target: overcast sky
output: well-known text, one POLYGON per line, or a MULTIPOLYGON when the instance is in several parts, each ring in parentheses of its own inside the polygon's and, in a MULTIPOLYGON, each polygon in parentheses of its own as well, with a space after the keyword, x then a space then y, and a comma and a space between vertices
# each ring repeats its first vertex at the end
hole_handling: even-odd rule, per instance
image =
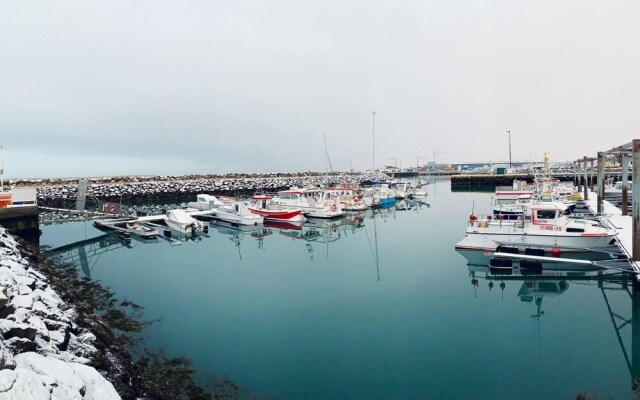
POLYGON ((325 170, 324 134, 334 170, 365 169, 372 167, 372 111, 376 111, 376 167, 396 162, 406 166, 433 160, 449 162, 508 160, 508 129, 511 133, 513 160, 529 160, 548 152, 552 160, 573 159, 640 138, 640 1, 512 1, 398 1, 299 1, 235 0, 223 1, 153 1, 91 2, 0 1, 0 144, 4 145, 5 177, 29 177, 325 170))

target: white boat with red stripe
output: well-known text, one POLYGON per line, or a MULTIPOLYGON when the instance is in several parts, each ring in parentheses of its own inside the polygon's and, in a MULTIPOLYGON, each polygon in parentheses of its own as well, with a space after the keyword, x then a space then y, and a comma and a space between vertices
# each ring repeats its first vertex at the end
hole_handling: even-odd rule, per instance
POLYGON ((455 249, 479 250, 494 251, 500 243, 505 243, 521 246, 544 247, 548 252, 561 251, 582 251, 587 248, 608 245, 618 233, 615 228, 605 225, 601 222, 596 220, 569 218, 564 214, 565 210, 557 206, 542 204, 530 207, 529 214, 525 214, 517 220, 508 220, 496 219, 489 216, 485 219, 480 219, 471 213, 466 231, 466 237, 455 245, 455 249))

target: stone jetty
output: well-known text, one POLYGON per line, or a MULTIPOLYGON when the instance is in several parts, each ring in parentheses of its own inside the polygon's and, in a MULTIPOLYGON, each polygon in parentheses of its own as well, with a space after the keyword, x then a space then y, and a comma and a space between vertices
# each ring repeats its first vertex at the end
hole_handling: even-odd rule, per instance
MULTIPOLYGON (((103 200, 151 200, 180 197, 202 193, 221 195, 252 194, 257 191, 272 192, 296 186, 301 187, 333 184, 341 182, 356 183, 365 183, 375 180, 390 178, 381 172, 342 172, 329 174, 308 172, 303 173, 239 174, 215 175, 151 176, 103 177, 89 179, 88 197, 103 200)), ((54 200, 75 200, 77 193, 78 178, 66 178, 64 179, 29 179, 11 180, 7 183, 20 187, 36 187, 38 191, 38 199, 40 206, 54 200)))

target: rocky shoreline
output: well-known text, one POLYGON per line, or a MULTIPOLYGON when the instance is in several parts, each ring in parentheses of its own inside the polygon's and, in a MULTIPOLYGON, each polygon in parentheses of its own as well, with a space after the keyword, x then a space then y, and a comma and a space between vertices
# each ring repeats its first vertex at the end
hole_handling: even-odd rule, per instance
MULTIPOLYGON (((293 187, 314 186, 332 184, 340 182, 357 183, 366 183, 374 180, 390 178, 382 172, 364 172, 308 173, 240 174, 213 175, 155 176, 102 177, 96 178, 87 178, 90 182, 87 193, 88 198, 95 198, 101 200, 112 200, 116 199, 131 200, 143 199, 154 200, 201 193, 231 195, 238 194, 249 194, 257 191, 272 192, 293 187)), ((57 200, 75 200, 77 193, 78 178, 66 178, 64 179, 31 179, 9 180, 8 184, 20 187, 37 187, 38 199, 40 205, 57 200)))
POLYGON ((38 262, 36 254, 26 251, 4 228, 0 228, 0 280, 2 287, 0 297, 0 399, 102 399, 107 400, 120 398, 113 385, 98 372, 91 364, 100 351, 97 345, 98 337, 90 330, 82 327, 76 322, 82 314, 77 308, 66 303, 56 291, 48 278, 33 266, 38 262))
POLYGON ((248 393, 255 399, 260 398, 226 377, 219 377, 203 383, 195 381, 195 371, 189 359, 168 357, 160 350, 146 348, 140 334, 152 321, 143 320, 143 308, 126 299, 118 300, 111 291, 100 283, 80 276, 76 265, 60 262, 40 252, 38 248, 16 238, 0 226, 0 399, 138 400, 149 399, 170 400, 183 398, 201 400, 245 398, 248 393))

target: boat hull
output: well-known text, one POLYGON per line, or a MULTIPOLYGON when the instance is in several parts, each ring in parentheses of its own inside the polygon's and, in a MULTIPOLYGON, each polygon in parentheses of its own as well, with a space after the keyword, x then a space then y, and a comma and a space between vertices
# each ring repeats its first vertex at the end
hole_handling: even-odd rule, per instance
POLYGON ((529 233, 525 234, 492 232, 467 232, 466 237, 455 245, 455 249, 460 250, 477 250, 494 251, 500 243, 509 243, 516 244, 521 246, 544 247, 546 252, 552 252, 553 247, 565 252, 588 248, 607 245, 616 236, 612 234, 605 234, 601 236, 560 235, 546 234, 535 234, 529 233))
POLYGON ((264 218, 255 214, 255 218, 248 217, 244 216, 240 216, 223 212, 218 211, 214 211, 211 216, 216 219, 234 224, 250 226, 251 225, 256 226, 264 222, 264 218))
POLYGON ((301 210, 268 210, 249 207, 248 208, 251 212, 257 215, 261 216, 266 220, 281 221, 300 222, 305 220, 302 214, 301 210))

